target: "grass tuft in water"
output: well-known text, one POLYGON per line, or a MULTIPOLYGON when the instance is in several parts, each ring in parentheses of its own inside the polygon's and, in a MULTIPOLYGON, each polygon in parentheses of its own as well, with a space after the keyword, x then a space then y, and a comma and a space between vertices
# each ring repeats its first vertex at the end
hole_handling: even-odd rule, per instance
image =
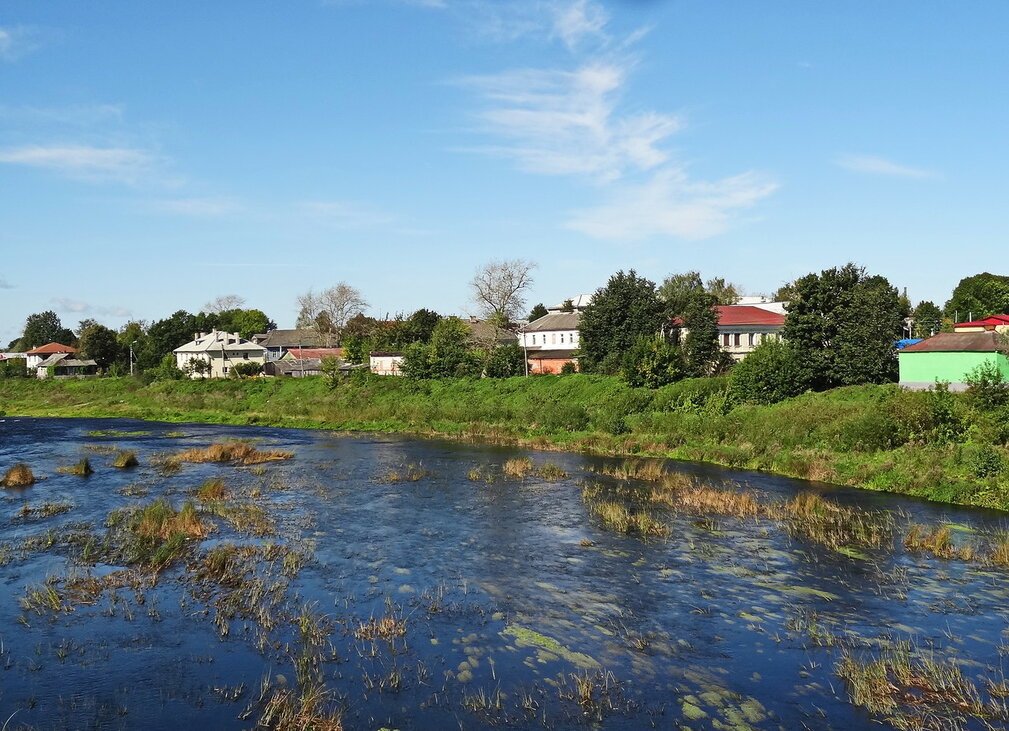
POLYGON ((207 480, 197 489, 196 496, 201 502, 216 501, 222 500, 226 497, 227 492, 224 480, 220 478, 212 478, 207 480))
POLYGON ((893 530, 893 520, 890 514, 880 511, 867 511, 841 506, 814 493, 802 493, 781 506, 781 515, 790 534, 836 550, 847 547, 880 547, 891 538, 893 530))
POLYGON ((432 475, 431 471, 424 468, 422 464, 416 463, 411 463, 389 468, 382 473, 379 477, 379 481, 385 483, 416 482, 432 475))
POLYGON ((83 458, 73 465, 59 467, 57 471, 64 474, 74 475, 84 477, 90 476, 94 471, 90 463, 89 458, 83 458))
POLYGON ((506 476, 518 479, 523 479, 533 471, 534 467, 530 458, 523 457, 509 459, 503 464, 502 471, 506 476))
POLYGON ((904 547, 911 553, 926 553, 938 558, 948 559, 957 556, 957 549, 952 539, 952 531, 949 525, 942 525, 931 527, 919 524, 912 524, 909 529, 904 539, 904 547))
POLYGON ((293 458, 293 452, 281 450, 260 450, 245 442, 231 442, 215 443, 206 447, 189 449, 171 456, 167 461, 177 463, 234 463, 247 466, 262 464, 268 462, 288 460, 293 458))
POLYGON ((551 481, 567 479, 568 473, 556 464, 552 463, 546 463, 540 467, 537 471, 538 476, 545 480, 551 481))
POLYGON ((5 488, 18 488, 31 486, 37 481, 30 467, 24 463, 17 463, 8 469, 5 473, 0 483, 5 488))
POLYGON ((119 469, 128 469, 136 467, 139 465, 139 461, 134 451, 122 450, 117 453, 112 463, 112 466, 119 469))

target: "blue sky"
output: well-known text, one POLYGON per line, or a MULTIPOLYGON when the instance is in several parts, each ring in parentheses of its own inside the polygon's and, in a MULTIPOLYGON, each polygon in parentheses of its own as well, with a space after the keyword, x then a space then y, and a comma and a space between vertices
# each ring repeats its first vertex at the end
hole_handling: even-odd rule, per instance
POLYGON ((549 304, 602 285, 615 270, 633 268, 657 281, 670 272, 695 269, 735 281, 749 293, 764 293, 805 272, 856 260, 922 299, 944 300, 960 277, 998 267, 1009 229, 1005 171, 1009 162, 1009 56, 1005 49, 1009 2, 712 3, 705 0, 341 0, 118 2, 0 0, 0 343, 17 336, 27 313, 53 308, 69 326, 88 316, 117 327, 130 317, 153 320, 233 292, 290 327, 298 293, 345 280, 363 291, 375 316, 427 307, 464 314, 469 306, 467 281, 489 259, 523 257, 539 263, 531 300, 549 304))

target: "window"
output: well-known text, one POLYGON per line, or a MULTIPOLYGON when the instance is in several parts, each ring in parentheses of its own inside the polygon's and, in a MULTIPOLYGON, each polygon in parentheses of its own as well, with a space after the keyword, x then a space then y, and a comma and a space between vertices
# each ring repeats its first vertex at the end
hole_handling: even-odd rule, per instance
POLYGON ((726 334, 723 334, 723 346, 725 347, 729 347, 730 343, 730 336, 728 333, 724 333, 726 334))
POLYGON ((737 333, 735 333, 733 337, 733 343, 735 347, 739 347, 741 344, 741 334, 737 333))
POLYGON ((563 344, 564 342, 564 333, 561 333, 560 336, 560 343, 563 344))
POLYGON ((532 337, 532 344, 535 345, 536 345, 536 338, 537 338, 536 334, 533 334, 532 337))
POLYGON ((244 360, 248 360, 249 358, 248 352, 243 352, 243 358, 244 360))
POLYGON ((228 367, 224 365, 223 370, 223 374, 226 375, 227 375, 228 371, 228 367))
POLYGON ((556 344, 556 333, 551 333, 551 342, 552 344, 556 344))
POLYGON ((755 337, 756 337, 754 333, 749 333, 748 336, 748 346, 750 347, 754 347, 755 345, 755 337))

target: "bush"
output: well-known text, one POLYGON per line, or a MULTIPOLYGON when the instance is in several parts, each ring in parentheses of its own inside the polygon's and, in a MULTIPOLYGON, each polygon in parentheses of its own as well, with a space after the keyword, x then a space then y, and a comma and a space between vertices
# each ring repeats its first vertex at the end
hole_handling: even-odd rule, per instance
POLYGON ((987 361, 975 368, 966 376, 965 380, 968 385, 967 395, 972 404, 981 409, 991 409, 1006 405, 1009 401, 1009 384, 1006 384, 1004 377, 997 363, 993 361, 987 361))
POLYGON ((653 399, 653 406, 656 410, 665 411, 685 410, 694 412, 702 410, 714 399, 723 399, 728 390, 730 381, 728 377, 692 378, 685 379, 657 390, 653 399))
POLYGON ((646 336, 638 339, 625 356, 622 371, 623 378, 633 387, 645 387, 654 389, 680 380, 685 374, 682 354, 679 348, 671 344, 663 336, 646 336))
POLYGON ((0 361, 0 379, 9 378, 25 378, 28 374, 26 366, 26 359, 22 358, 13 358, 0 361))
POLYGON ((560 375, 570 375, 574 374, 578 372, 578 367, 576 362, 570 361, 563 364, 560 370, 560 375))
POLYGON ((760 345, 732 369, 730 376, 729 395, 737 403, 773 404, 798 395, 806 391, 809 384, 805 382, 804 370, 800 364, 799 354, 789 344, 776 340, 764 340, 760 345))
POLYGON ((239 378, 255 376, 260 374, 262 370, 262 364, 252 361, 242 361, 233 366, 230 372, 239 378))
POLYGON ((524 375, 526 370, 526 364, 523 350, 517 343, 509 343, 497 347, 490 351, 487 360, 485 373, 489 378, 505 378, 524 375))
POLYGON ((975 477, 982 479, 997 476, 1004 472, 1006 467, 1005 461, 1000 452, 990 448, 982 448, 972 457, 969 463, 970 468, 975 477))

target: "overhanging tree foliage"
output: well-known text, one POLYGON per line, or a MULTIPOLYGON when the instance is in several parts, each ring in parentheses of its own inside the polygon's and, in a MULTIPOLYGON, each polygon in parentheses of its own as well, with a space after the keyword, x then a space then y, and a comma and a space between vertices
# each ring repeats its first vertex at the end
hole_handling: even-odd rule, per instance
POLYGON ((1009 312, 1009 276, 999 275, 985 272, 961 279, 954 289, 950 298, 946 303, 944 309, 946 316, 957 321, 965 321, 969 319, 981 319, 994 314, 1003 314, 1009 312))

